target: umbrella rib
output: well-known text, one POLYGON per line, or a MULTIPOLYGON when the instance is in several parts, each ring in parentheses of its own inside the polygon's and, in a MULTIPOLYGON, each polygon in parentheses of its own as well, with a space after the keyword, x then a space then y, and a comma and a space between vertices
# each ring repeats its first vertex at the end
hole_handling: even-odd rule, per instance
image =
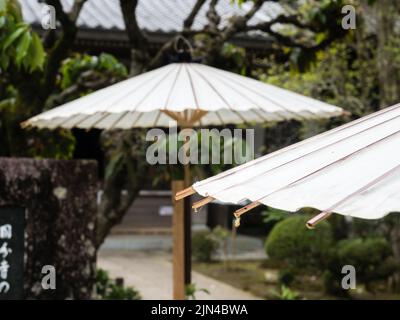
POLYGON ((166 78, 171 74, 174 69, 172 69, 162 77, 161 78, 145 95, 136 105, 132 111, 136 111, 136 110, 140 105, 154 89, 166 78))
MULTIPOLYGON (((249 87, 248 86, 238 82, 235 78, 236 77, 230 77, 232 81, 236 83, 241 87, 246 89, 270 101, 275 104, 286 112, 294 115, 294 119, 300 118, 301 119, 306 120, 307 118, 288 109, 279 103, 267 96, 262 94, 255 90, 249 87)), ((219 74, 216 71, 212 70, 215 74, 219 74)))
POLYGON ((216 110, 215 113, 222 125, 225 125, 225 123, 223 119, 218 110, 216 110))
MULTIPOLYGON (((93 116, 93 114, 89 114, 87 115, 82 119, 74 124, 73 126, 76 127, 83 122, 92 116, 93 116)), ((62 122, 62 123, 57 126, 59 127, 63 127, 67 122, 73 120, 70 118, 66 118, 66 120, 62 122)), ((79 116, 82 114, 78 114, 73 117, 79 116)))
POLYGON ((359 189, 348 195, 339 201, 337 202, 329 208, 323 211, 319 214, 307 222, 307 227, 312 228, 318 223, 332 214, 333 211, 338 207, 342 205, 355 196, 367 190, 383 180, 392 174, 399 169, 400 169, 400 164, 397 165, 371 181, 359 189))
MULTIPOLYGON (((127 96, 142 86, 146 84, 149 79, 145 79, 145 80, 141 82, 136 86, 130 90, 120 97, 115 101, 112 103, 114 104, 127 96)), ((149 74, 147 74, 146 78, 150 78, 150 80, 154 78, 159 74, 156 72, 154 72, 158 70, 154 70, 149 72, 152 77, 148 77, 149 74)), ((91 105, 86 108, 89 109, 93 108, 93 106, 97 105, 100 99, 98 98, 99 99, 95 99, 95 100, 91 105)), ((102 88, 104 89, 99 89, 101 90, 105 90, 108 88, 102 88)), ((108 106, 105 111, 104 109, 104 112, 107 112, 108 106)), ((121 83, 122 82, 114 84, 115 85, 117 85, 121 83)), ((128 81, 131 79, 126 79, 128 80, 124 80, 124 81, 128 81)), ((113 86, 109 87, 112 88, 113 86)), ((97 93, 95 92, 96 93, 91 93, 93 94, 97 93)), ((145 74, 142 75, 145 76, 145 74)), ((112 97, 112 95, 109 96, 112 97)))
POLYGON ((185 69, 187 74, 188 75, 190 84, 193 97, 196 105, 196 109, 200 109, 199 107, 199 103, 196 94, 193 82, 192 77, 191 75, 188 67, 187 64, 184 64, 185 69))
MULTIPOLYGON (((236 89, 235 89, 229 81, 227 81, 216 72, 213 70, 212 70, 215 74, 216 76, 220 78, 219 80, 232 90, 234 91, 245 99, 246 99, 252 103, 253 104, 257 106, 263 111, 265 111, 266 110, 249 97, 236 89)), ((263 116, 261 116, 264 120, 269 122, 270 120, 266 118, 263 116)), ((282 119, 282 121, 287 119, 283 118, 285 117, 280 116, 282 119)), ((270 99, 269 99, 270 101, 272 100, 270 99)), ((283 109, 282 106, 281 109, 283 109)))
POLYGON ((136 124, 142 116, 143 114, 143 112, 139 112, 138 116, 134 121, 131 126, 132 128, 135 127, 136 124))
MULTIPOLYGON (((76 114, 78 115, 75 115, 71 118, 66 117, 66 118, 62 120, 64 121, 60 121, 62 122, 58 124, 57 123, 56 128, 64 128, 63 126, 69 121, 70 121, 76 117, 79 116, 81 116, 81 114, 76 114)), ((87 116, 86 116, 83 120, 87 118, 87 116)), ((55 117, 53 120, 53 122, 55 118, 56 119, 55 117)))
MULTIPOLYGON (((169 76, 174 69, 171 69, 171 71, 167 73, 151 88, 146 94, 137 104, 131 112, 135 112, 142 102, 147 98, 148 94, 154 90, 163 80, 169 76)), ((132 124, 132 126, 133 128, 141 117, 142 117, 143 113, 144 112, 140 112, 139 116, 138 116, 132 124)))
MULTIPOLYGON (((271 120, 266 118, 264 114, 261 112, 259 114, 258 110, 254 109, 250 109, 250 111, 251 111, 255 114, 256 114, 257 117, 261 117, 265 122, 271 122, 271 120)), ((260 110, 262 111, 264 110, 260 110)))
POLYGON ((87 129, 88 130, 94 127, 98 124, 100 123, 106 118, 110 115, 110 113, 106 111, 103 111, 105 114, 99 119, 90 125, 87 129))
POLYGON ((265 195, 253 202, 258 203, 260 203, 262 200, 275 193, 281 191, 298 183, 309 177, 319 173, 323 170, 329 167, 334 166, 343 161, 348 159, 357 154, 365 150, 373 145, 378 144, 400 133, 400 130, 398 130, 394 132, 385 137, 378 140, 347 155, 328 164, 296 180, 265 195))
MULTIPOLYGON (((120 101, 131 94, 133 92, 134 92, 148 83, 148 81, 150 81, 154 79, 158 76, 159 76, 157 72, 155 72, 155 76, 153 73, 153 77, 151 77, 145 81, 140 82, 139 84, 130 90, 120 97, 115 101, 114 100, 114 104, 120 101)), ((168 75, 169 73, 167 72, 166 74, 168 75)), ((161 78, 164 79, 165 76, 161 78)), ((173 69, 170 71, 171 72, 173 69)), ((156 71, 158 70, 153 70, 156 71)))
POLYGON ((242 115, 232 108, 223 96, 218 92, 207 78, 194 68, 193 69, 208 85, 220 98, 227 106, 229 110, 230 109, 233 112, 246 124, 248 123, 245 118, 242 117, 242 115))
MULTIPOLYGON (((247 88, 247 89, 252 91, 258 95, 259 95, 268 99, 272 102, 275 103, 287 112, 292 113, 296 115, 297 114, 288 109, 276 101, 276 98, 275 100, 260 93, 254 90, 247 86, 243 85, 235 78, 239 76, 240 75, 230 73, 224 70, 220 70, 225 73, 226 73, 229 78, 233 81, 237 83, 241 86, 247 88)), ((308 97, 292 92, 292 94, 296 94, 298 97, 298 98, 306 103, 309 101, 304 101, 306 99, 310 97, 308 97)), ((303 110, 310 113, 317 114, 308 110, 303 110)), ((282 88, 277 87, 275 88, 283 90, 282 88)), ((215 70, 211 70, 215 73, 217 73, 215 70)), ((253 79, 252 80, 256 81, 258 80, 253 79)), ((313 100, 314 99, 310 98, 311 99, 313 100)))
MULTIPOLYGON (((395 117, 384 121, 380 123, 373 126, 367 128, 352 135, 333 142, 327 145, 321 147, 315 150, 313 150, 305 154, 274 167, 262 173, 257 177, 259 177, 263 176, 275 170, 293 162, 310 155, 316 152, 320 151, 324 149, 332 146, 336 144, 344 141, 359 134, 364 133, 381 125, 387 123, 400 117, 400 115, 399 115, 395 117)), ((223 189, 218 191, 214 195, 227 190, 235 186, 234 184, 231 185, 223 189)), ((250 177, 240 183, 244 183, 253 179, 250 177)))
POLYGON ((157 113, 154 123, 153 122, 153 127, 156 127, 158 121, 161 116, 161 112, 162 111, 158 110, 157 113))
MULTIPOLYGON (((277 156, 285 152, 287 152, 302 146, 303 145, 308 143, 336 133, 355 126, 359 124, 367 121, 389 112, 395 110, 400 107, 400 104, 396 104, 398 105, 370 114, 370 115, 348 123, 315 136, 309 138, 288 146, 277 151, 273 153, 268 154, 247 164, 250 164, 246 166, 244 165, 234 168, 216 176, 211 180, 204 182, 209 183, 219 180, 236 173, 247 168, 252 167, 277 156)), ((349 136, 350 137, 356 134, 354 134, 349 136)))
POLYGON ((172 92, 175 87, 177 80, 182 68, 182 65, 180 64, 177 72, 174 79, 170 89, 168 93, 166 101, 164 105, 164 109, 168 109, 167 108, 172 92))

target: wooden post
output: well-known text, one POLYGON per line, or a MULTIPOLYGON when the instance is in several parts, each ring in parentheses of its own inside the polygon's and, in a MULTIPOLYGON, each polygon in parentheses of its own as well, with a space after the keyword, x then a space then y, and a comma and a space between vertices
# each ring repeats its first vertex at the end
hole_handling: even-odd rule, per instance
POLYGON ((172 199, 174 206, 174 210, 172 220, 173 251, 173 299, 178 300, 185 300, 185 229, 185 217, 184 202, 175 200, 174 196, 178 191, 183 190, 185 186, 184 181, 178 180, 180 181, 172 181, 172 199))

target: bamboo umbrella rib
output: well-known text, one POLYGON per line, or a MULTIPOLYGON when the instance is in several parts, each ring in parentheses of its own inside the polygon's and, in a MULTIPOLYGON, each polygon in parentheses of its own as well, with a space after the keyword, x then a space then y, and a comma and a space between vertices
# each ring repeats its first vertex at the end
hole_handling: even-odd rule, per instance
MULTIPOLYGON (((229 81, 227 81, 217 73, 215 73, 217 78, 227 87, 236 92, 243 98, 251 102, 250 103, 259 107, 259 109, 264 110, 261 106, 252 99, 251 100, 250 95, 245 95, 240 91, 236 90, 229 81)), ((261 116, 263 120, 269 121, 269 119, 268 119, 263 116, 261 116)), ((284 116, 283 118, 282 116, 282 120, 285 120, 284 116)))
POLYGON ((154 91, 160 83, 166 79, 174 70, 175 69, 171 69, 171 71, 166 73, 166 74, 159 79, 147 92, 142 98, 136 105, 133 109, 132 111, 136 111, 137 109, 143 102, 148 96, 150 93, 154 92, 154 91))
POLYGON ((179 75, 182 69, 182 65, 180 65, 174 79, 167 96, 166 101, 164 105, 164 109, 167 109, 168 105, 168 104, 170 100, 171 95, 174 89, 179 75))
MULTIPOLYGON (((93 114, 89 114, 84 117, 84 118, 79 121, 73 124, 75 125, 72 126, 79 127, 80 127, 80 125, 92 117, 93 117, 93 114)), ((103 112, 105 113, 100 113, 99 115, 101 118, 102 119, 109 114, 107 113, 103 112)), ((89 129, 93 127, 92 125, 87 128, 88 129, 89 129)), ((63 126, 65 125, 64 123, 63 126)), ((97 121, 96 122, 97 124, 97 121)))
POLYGON ((160 118, 162 113, 160 112, 162 111, 157 110, 157 114, 155 118, 155 120, 153 124, 153 127, 156 127, 157 126, 157 122, 158 122, 160 118))
POLYGON ((321 139, 362 123, 386 113, 393 111, 400 108, 400 104, 388 108, 358 119, 338 127, 332 129, 318 135, 309 138, 288 146, 277 151, 266 155, 260 158, 254 160, 248 163, 224 172, 220 174, 205 180, 204 183, 209 183, 214 182, 236 173, 240 171, 259 164, 270 159, 278 156, 285 152, 291 151, 316 140, 321 140, 321 139))
MULTIPOLYGON (((152 77, 148 77, 147 81, 143 81, 139 82, 138 85, 133 88, 132 88, 129 90, 124 94, 117 99, 113 104, 115 104, 127 97, 138 90, 139 89, 144 86, 148 83, 148 81, 152 81, 156 79, 156 78, 160 76, 157 71, 159 71, 157 69, 149 72, 149 73, 153 75, 152 77)), ((161 80, 156 83, 158 84, 168 76, 175 70, 173 69, 171 69, 171 70, 161 77, 161 80)), ((148 91, 146 95, 145 93, 145 97, 140 101, 142 101, 146 98, 149 93, 148 91)), ((137 107, 137 106, 132 110, 133 112, 137 107)))
POLYGON ((209 86, 218 96, 232 112, 236 114, 241 120, 242 118, 243 123, 247 123, 247 121, 238 111, 233 108, 232 107, 225 98, 221 95, 219 91, 215 89, 215 88, 209 80, 200 72, 193 68, 193 69, 209 86))
MULTIPOLYGON (((216 77, 228 87, 232 90, 236 92, 238 92, 239 95, 248 100, 253 104, 258 106, 260 109, 264 110, 258 103, 254 102, 254 100, 249 97, 252 95, 245 95, 240 91, 238 91, 233 85, 232 87, 232 82, 228 81, 218 73, 213 71, 216 77)), ((287 112, 287 110, 283 107, 282 107, 278 104, 277 103, 278 107, 279 107, 287 112)), ((267 97, 268 100, 274 103, 269 97, 267 97)), ((284 120, 285 120, 284 116, 283 119, 284 120)), ((244 88, 248 89, 247 87, 244 88)), ((260 95, 259 92, 258 95, 260 95)), ((235 83, 236 85, 236 82, 235 83)))
MULTIPOLYGON (((286 112, 293 115, 291 116, 295 119, 307 120, 305 119, 308 119, 299 114, 297 114, 292 111, 288 109, 284 106, 278 102, 274 100, 270 97, 260 93, 259 91, 253 89, 242 83, 238 83, 238 82, 235 77, 234 77, 230 75, 226 72, 231 80, 239 85, 240 85, 241 88, 244 88, 249 91, 270 101, 274 104, 282 109, 286 112)), ((212 71, 218 76, 219 76, 213 69, 212 71)))
MULTIPOLYGON (((130 89, 115 101, 112 101, 111 107, 112 106, 113 107, 117 102, 121 100, 147 83, 145 80, 153 79, 157 77, 159 72, 156 72, 159 70, 154 70, 142 76, 145 77, 144 81, 140 82, 133 88, 130 89)), ((111 92, 105 100, 103 96, 101 96, 101 95, 91 103, 91 105, 87 107, 85 111, 92 109, 97 106, 99 102, 100 102, 104 104, 106 100, 111 100, 115 97, 114 96, 111 92)), ((132 79, 128 79, 124 81, 120 84, 126 84, 132 79)), ((106 110, 110 108, 105 108, 107 109, 103 111, 108 111, 106 110)), ((115 84, 118 85, 119 83, 115 84)), ((105 89, 100 89, 103 90, 105 89)))
MULTIPOLYGON (((370 147, 373 145, 381 143, 386 140, 392 138, 398 134, 400 133, 400 129, 378 140, 349 154, 326 165, 300 178, 293 181, 288 184, 273 191, 263 196, 255 201, 253 202, 256 203, 260 203, 266 198, 276 193, 294 185, 304 181, 305 179, 318 174, 321 174, 322 170, 323 170, 329 167, 337 165, 343 161, 343 160, 348 159, 360 153, 360 152, 364 152, 370 147)), ((247 209, 245 212, 248 211, 247 209)))
POLYGON ((184 67, 189 79, 190 86, 194 101, 195 101, 195 105, 196 109, 199 109, 199 103, 195 90, 193 82, 192 75, 190 73, 189 68, 186 63, 185 65, 184 63, 184 67))
POLYGON ((183 199, 188 196, 195 194, 196 192, 193 187, 189 187, 176 193, 175 198, 176 201, 183 199))
MULTIPOLYGON (((148 94, 149 94, 154 91, 155 88, 166 78, 170 75, 173 70, 173 68, 171 71, 167 73, 158 81, 157 82, 154 86, 150 88, 147 92, 142 98, 136 105, 133 109, 132 112, 135 112, 137 109, 146 98, 147 98, 148 94)), ((143 114, 143 112, 141 112, 137 118, 136 118, 132 124, 132 127, 135 127, 138 121, 139 121, 143 114)))
MULTIPOLYGON (((367 128, 354 134, 333 142, 329 144, 323 146, 317 149, 311 151, 298 157, 285 162, 267 170, 260 175, 259 176, 263 176, 268 174, 275 170, 300 159, 318 152, 342 142, 359 134, 364 133, 377 127, 383 124, 385 124, 393 120, 400 118, 400 115, 397 116, 389 119, 375 125, 367 128)), ((231 185, 220 190, 212 194, 215 196, 222 192, 229 190, 231 188, 236 186, 235 184, 231 184, 231 185)), ((245 183, 253 179, 253 177, 248 177, 248 178, 242 181, 241 182, 241 183, 245 183)), ((260 201, 261 199, 257 200, 260 201)))
POLYGON ((222 125, 225 125, 225 123, 222 116, 220 115, 219 111, 215 111, 215 113, 222 125))
MULTIPOLYGON (((285 107, 278 102, 276 100, 266 96, 248 86, 244 85, 243 87, 244 87, 249 90, 252 91, 258 95, 262 96, 268 99, 282 108, 286 111, 293 114, 293 113, 293 111, 290 110, 285 107)), ((291 94, 296 96, 296 99, 300 100, 309 105, 314 103, 313 99, 303 96, 294 92, 291 92, 291 94)), ((220 70, 226 75, 226 77, 237 83, 241 84, 238 79, 240 76, 236 74, 232 74, 224 70, 220 70)), ((253 80, 256 85, 259 85, 255 79, 250 79, 253 80)), ((283 90, 283 89, 276 87, 274 88, 277 90, 283 90)), ((215 70, 210 70, 215 73, 216 73, 215 70)), ((269 86, 271 85, 265 84, 269 86)), ((295 113, 294 114, 296 116, 297 116, 295 113)))
POLYGON ((358 194, 362 193, 380 182, 386 178, 391 174, 400 169, 400 164, 399 164, 387 171, 383 174, 374 179, 370 182, 354 192, 350 194, 330 207, 330 208, 325 210, 315 217, 311 219, 306 223, 307 227, 312 228, 318 223, 329 216, 334 210, 348 201, 358 194))
POLYGON ((143 115, 143 112, 139 112, 141 113, 138 113, 138 117, 132 122, 132 127, 135 127, 138 122, 143 115))
POLYGON ((86 115, 78 114, 70 118, 60 118, 59 120, 60 122, 56 124, 55 123, 55 128, 64 128, 64 126, 68 123, 72 122, 74 126, 75 125, 77 124, 73 122, 75 121, 81 117, 83 116, 84 118, 77 122, 78 124, 82 122, 83 120, 87 119, 87 118, 92 115, 86 115))
POLYGON ((197 210, 207 204, 215 200, 215 198, 209 196, 209 197, 204 198, 194 203, 193 202, 192 208, 195 210, 197 210))
POLYGON ((93 128, 97 128, 95 127, 110 115, 111 114, 107 112, 103 112, 104 114, 105 115, 101 116, 101 118, 96 121, 89 126, 88 127, 87 129, 89 130, 93 128))
POLYGON ((123 120, 123 119, 126 115, 130 113, 130 111, 126 111, 120 114, 122 115, 116 119, 118 120, 116 120, 110 125, 109 130, 110 130, 114 129, 121 120, 123 120))

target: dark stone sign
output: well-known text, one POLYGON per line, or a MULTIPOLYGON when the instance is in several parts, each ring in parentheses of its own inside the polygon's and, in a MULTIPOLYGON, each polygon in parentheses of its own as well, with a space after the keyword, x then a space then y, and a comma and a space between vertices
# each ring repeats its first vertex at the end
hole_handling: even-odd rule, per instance
POLYGON ((24 283, 23 279, 24 259, 24 245, 25 223, 25 211, 23 208, 13 207, 0 207, 0 300, 7 299, 22 299, 24 295, 24 283))
MULTIPOLYGON (((90 299, 92 296, 96 272, 96 195, 98 188, 97 171, 97 162, 88 160, 56 160, 50 159, 0 158, 0 208, 11 208, 0 213, 1 219, 0 224, 7 223, 12 219, 12 241, 24 241, 23 280, 23 299, 90 299), (56 288, 47 288, 42 285, 44 275, 43 266, 50 266, 54 267, 56 279, 56 288), (23 228, 13 224, 19 223, 18 213, 14 213, 14 207, 21 207, 25 209, 23 215, 25 219, 24 237, 22 232, 23 228)), ((9 253, 5 261, 11 266, 7 269, 10 277, 21 273, 13 271, 20 262, 12 262, 15 253, 21 260, 22 242, 12 246, 13 253, 9 253)), ((0 264, 2 259, 0 254, 0 264)))

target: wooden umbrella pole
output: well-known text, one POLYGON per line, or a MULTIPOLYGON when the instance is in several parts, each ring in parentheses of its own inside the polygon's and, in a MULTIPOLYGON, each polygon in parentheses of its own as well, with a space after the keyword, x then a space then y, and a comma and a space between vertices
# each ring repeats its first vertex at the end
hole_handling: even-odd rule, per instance
MULTIPOLYGON (((184 151, 184 162, 183 166, 184 180, 181 185, 181 189, 173 189, 173 197, 176 205, 180 200, 184 199, 184 203, 180 202, 180 206, 175 205, 173 223, 172 227, 174 240, 173 247, 173 265, 174 299, 184 299, 185 295, 185 286, 191 283, 191 210, 190 195, 195 194, 195 190, 191 187, 191 178, 189 158, 187 154, 189 150, 189 141, 183 144, 184 151)), ((199 110, 196 110, 193 117, 189 117, 189 112, 164 112, 169 116, 176 120, 181 128, 193 128, 195 122, 199 121, 207 112, 199 110)))
MULTIPOLYGON (((172 240, 173 270, 173 299, 178 300, 185 300, 185 273, 184 269, 185 263, 185 248, 184 237, 185 231, 184 218, 185 210, 184 206, 184 202, 177 200, 172 195, 173 206, 174 204, 174 210, 172 218, 172 240)), ((185 184, 183 180, 176 180, 171 182, 172 191, 173 195, 179 190, 183 189, 185 184)))

